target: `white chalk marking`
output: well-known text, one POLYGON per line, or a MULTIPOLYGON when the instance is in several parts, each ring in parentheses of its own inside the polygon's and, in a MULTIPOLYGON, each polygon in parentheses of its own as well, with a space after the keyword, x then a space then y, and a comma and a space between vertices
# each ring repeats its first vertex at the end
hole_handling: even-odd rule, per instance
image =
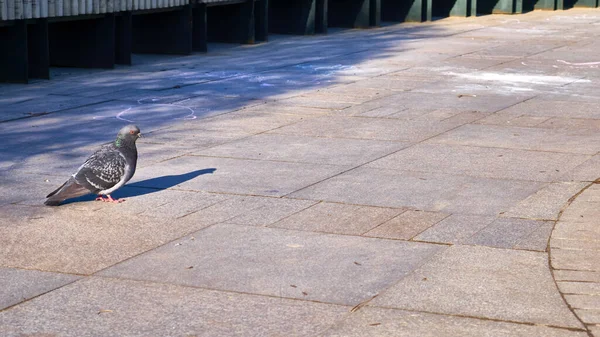
MULTIPOLYGON (((468 79, 486 81, 502 82, 507 83, 518 84, 522 83, 547 85, 552 84, 565 84, 580 80, 576 78, 556 76, 536 75, 507 73, 477 73, 465 74, 450 72, 445 72, 444 74, 468 79)), ((584 81, 590 82, 588 79, 584 81)))
POLYGON ((121 117, 121 116, 128 111, 132 109, 131 107, 128 108, 118 113, 116 116, 117 119, 129 122, 134 122, 132 121, 121 117))
POLYGON ((569 65, 580 66, 596 65, 600 65, 600 61, 596 62, 592 62, 576 63, 572 63, 567 61, 561 60, 557 60, 557 62, 558 62, 569 65))

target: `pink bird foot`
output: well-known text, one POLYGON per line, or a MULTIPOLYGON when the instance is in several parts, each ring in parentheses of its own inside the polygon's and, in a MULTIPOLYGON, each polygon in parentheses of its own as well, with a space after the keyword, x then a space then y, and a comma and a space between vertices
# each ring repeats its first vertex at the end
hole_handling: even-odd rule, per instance
POLYGON ((107 197, 105 198, 101 195, 94 200, 98 201, 109 202, 116 203, 120 203, 125 201, 125 199, 114 199, 109 195, 105 196, 107 197))

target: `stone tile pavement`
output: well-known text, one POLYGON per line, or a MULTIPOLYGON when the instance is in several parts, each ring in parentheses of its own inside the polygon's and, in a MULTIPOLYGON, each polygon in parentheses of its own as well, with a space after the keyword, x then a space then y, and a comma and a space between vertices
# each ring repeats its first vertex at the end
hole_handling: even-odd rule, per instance
POLYGON ((531 12, 518 17, 490 16, 395 25, 366 30, 339 30, 327 35, 306 37, 274 36, 269 43, 250 46, 213 45, 210 53, 183 57, 135 56, 135 66, 106 70, 53 69, 53 80, 26 85, 0 85, 0 319, 0 336, 589 336, 600 336, 600 207, 600 153, 600 41, 600 11, 575 9, 557 12, 531 12), (113 195, 128 200, 118 205, 99 203, 87 196, 55 208, 43 207, 44 196, 67 178, 99 144, 110 141, 122 124, 138 123, 145 137, 139 141, 139 168, 131 182, 113 195))

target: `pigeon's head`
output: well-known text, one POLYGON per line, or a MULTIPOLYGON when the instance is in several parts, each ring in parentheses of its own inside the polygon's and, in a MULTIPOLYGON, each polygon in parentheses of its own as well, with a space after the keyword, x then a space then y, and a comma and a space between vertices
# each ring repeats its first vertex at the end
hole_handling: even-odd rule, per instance
POLYGON ((116 144, 119 148, 121 143, 130 143, 128 144, 134 143, 140 137, 141 137, 140 129, 135 125, 130 124, 120 129, 120 130, 117 136, 116 144))

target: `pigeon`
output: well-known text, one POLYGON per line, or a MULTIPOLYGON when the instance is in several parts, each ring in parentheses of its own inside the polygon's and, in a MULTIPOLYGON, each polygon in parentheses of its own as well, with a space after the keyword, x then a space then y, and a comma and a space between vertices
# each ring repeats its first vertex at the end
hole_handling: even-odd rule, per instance
POLYGON ((96 200, 117 203, 124 201, 124 199, 114 199, 109 195, 118 189, 131 179, 135 172, 137 160, 136 140, 141 136, 140 129, 134 125, 127 125, 120 130, 115 141, 105 145, 89 157, 79 169, 61 186, 46 196, 47 199, 44 204, 48 206, 58 206, 64 200, 81 196, 91 193, 98 194, 96 200))

